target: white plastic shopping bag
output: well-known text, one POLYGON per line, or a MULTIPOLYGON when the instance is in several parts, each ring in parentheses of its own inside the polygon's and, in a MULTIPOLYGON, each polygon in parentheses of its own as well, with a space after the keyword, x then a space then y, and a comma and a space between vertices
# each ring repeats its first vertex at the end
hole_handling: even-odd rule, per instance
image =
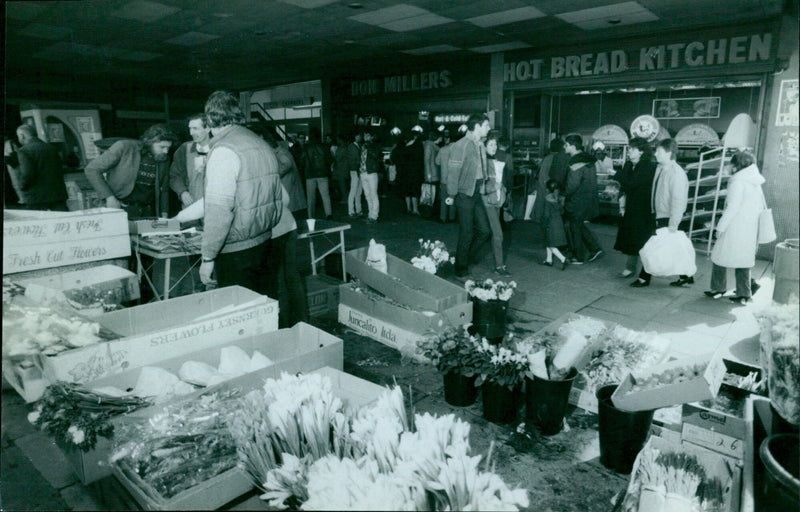
POLYGON ((376 243, 374 239, 371 239, 369 245, 366 262, 370 266, 386 274, 388 270, 385 245, 376 243))
POLYGON ((696 273, 695 252, 691 242, 683 231, 670 232, 668 228, 659 228, 639 252, 644 269, 649 273, 656 276, 686 275, 691 276, 696 273))

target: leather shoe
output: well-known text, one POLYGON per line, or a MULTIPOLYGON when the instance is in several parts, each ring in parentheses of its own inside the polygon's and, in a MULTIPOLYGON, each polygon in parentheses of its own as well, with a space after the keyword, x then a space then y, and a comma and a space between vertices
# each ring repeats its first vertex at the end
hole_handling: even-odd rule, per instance
POLYGON ((540 262, 541 265, 552 267, 553 266, 553 262, 551 261, 547 261, 545 260, 540 262))
POLYGON ((637 280, 631 283, 630 286, 636 288, 646 287, 650 284, 649 282, 642 279, 637 279, 637 280))
POLYGON ((679 277, 679 279, 673 282, 669 283, 671 285, 669 286, 678 287, 685 287, 683 286, 694 284, 694 280, 693 277, 679 277))

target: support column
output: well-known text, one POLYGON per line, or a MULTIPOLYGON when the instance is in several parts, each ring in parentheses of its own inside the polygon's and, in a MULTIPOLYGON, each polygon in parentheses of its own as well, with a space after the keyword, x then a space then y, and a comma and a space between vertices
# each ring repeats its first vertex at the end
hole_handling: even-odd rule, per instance
MULTIPOLYGON (((778 242, 788 238, 797 238, 800 231, 798 212, 800 201, 800 181, 798 177, 798 129, 796 97, 800 67, 798 60, 798 5, 796 1, 787 0, 785 4, 778 43, 777 58, 782 71, 777 71, 772 77, 771 84, 766 83, 767 105, 765 111, 766 133, 760 154, 762 157, 761 170, 766 182, 763 187, 768 206, 772 208, 778 242), (790 107, 787 98, 787 92, 791 86, 795 92, 794 119, 789 116, 790 107)), ((774 244, 760 245, 758 256, 772 260, 774 253, 774 244)))
POLYGON ((495 123, 494 128, 503 131, 504 125, 503 84, 504 53, 500 52, 491 54, 490 73, 490 88, 488 105, 490 110, 495 112, 494 117, 495 123))

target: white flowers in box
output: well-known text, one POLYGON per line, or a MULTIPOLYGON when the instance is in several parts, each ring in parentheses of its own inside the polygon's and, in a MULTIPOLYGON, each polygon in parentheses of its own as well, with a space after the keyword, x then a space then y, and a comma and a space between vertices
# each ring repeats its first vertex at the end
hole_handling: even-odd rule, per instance
POLYGON ((420 237, 419 242, 420 247, 416 256, 411 259, 412 265, 432 274, 436 274, 440 267, 446 264, 455 264, 455 258, 450 256, 446 246, 443 242, 437 240, 432 242, 429 240, 425 241, 420 237))

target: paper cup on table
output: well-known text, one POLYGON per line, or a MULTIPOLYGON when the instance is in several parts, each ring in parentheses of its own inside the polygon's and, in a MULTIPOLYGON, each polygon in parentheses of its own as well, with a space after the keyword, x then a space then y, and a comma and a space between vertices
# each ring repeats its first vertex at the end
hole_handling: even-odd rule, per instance
POLYGON ((309 232, 311 232, 315 230, 316 219, 307 219, 307 223, 309 232))

